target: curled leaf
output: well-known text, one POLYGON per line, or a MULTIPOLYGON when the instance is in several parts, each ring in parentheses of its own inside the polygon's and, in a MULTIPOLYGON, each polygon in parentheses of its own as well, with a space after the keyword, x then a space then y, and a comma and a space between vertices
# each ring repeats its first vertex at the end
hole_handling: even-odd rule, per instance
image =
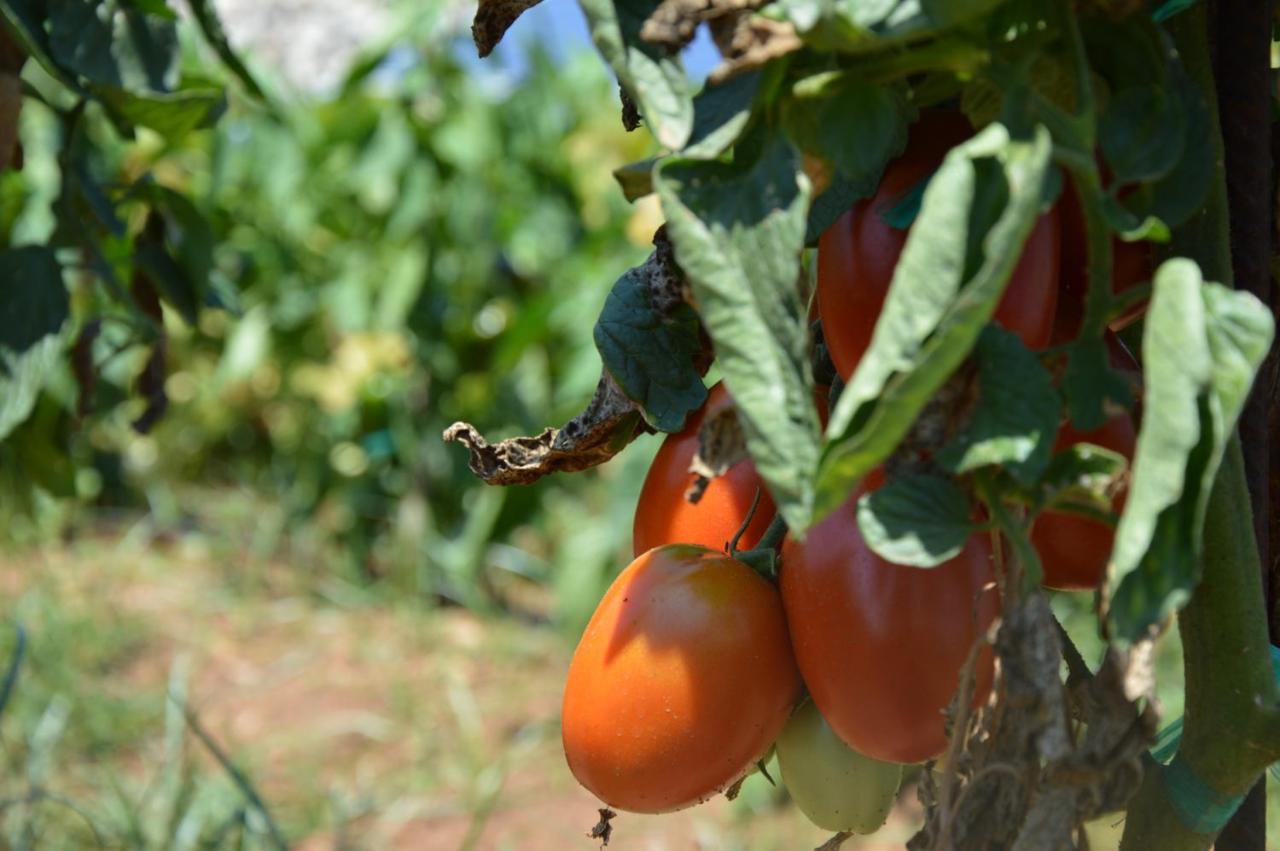
POLYGON ((548 428, 537 436, 517 437, 491 444, 470 424, 462 422, 454 423, 443 434, 444 441, 463 443, 470 452, 469 467, 473 473, 491 485, 531 484, 549 473, 581 471, 608 461, 637 436, 644 427, 637 405, 621 389, 608 373, 604 371, 591 401, 585 410, 560 428, 548 428))
POLYGON ((801 49, 804 45, 794 26, 788 22, 774 20, 746 12, 740 12, 716 19, 711 25, 712 35, 725 61, 713 70, 709 77, 711 84, 718 84, 738 75, 761 67, 771 61, 801 49))
POLYGON ((741 461, 749 458, 744 431, 733 406, 726 406, 713 412, 705 418, 700 427, 698 437, 698 450, 690 465, 690 471, 697 476, 686 495, 688 501, 695 504, 700 500, 711 480, 726 473, 729 469, 741 461))
POLYGON ((542 0, 480 0, 472 26, 472 35, 480 58, 488 56, 510 27, 522 13, 538 4, 542 0))
POLYGON ((640 34, 644 41, 665 47, 673 52, 683 49, 694 37, 698 26, 705 21, 714 20, 732 12, 758 9, 765 5, 769 0, 663 0, 645 22, 640 34))

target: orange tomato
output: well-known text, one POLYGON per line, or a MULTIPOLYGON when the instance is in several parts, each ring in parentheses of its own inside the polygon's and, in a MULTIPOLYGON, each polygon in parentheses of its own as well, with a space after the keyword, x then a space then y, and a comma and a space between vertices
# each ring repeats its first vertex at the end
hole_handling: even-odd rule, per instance
POLYGON ((641 555, 617 577, 592 617, 572 659, 565 688, 562 717, 563 744, 569 767, 579 782, 611 807, 640 813, 661 813, 699 803, 738 780, 766 753, 784 727, 802 689, 777 588, 741 562, 700 546, 664 546, 641 555))
POLYGON ((740 543, 741 549, 749 549, 757 543, 776 513, 775 505, 751 460, 745 458, 711 481, 697 504, 689 503, 684 496, 696 478, 688 469, 698 449, 698 433, 703 421, 733 403, 722 381, 712 387, 703 406, 690 417, 684 429, 667 437, 652 462, 639 497, 633 524, 633 554, 637 556, 655 547, 675 543, 695 544, 723 551, 741 526, 758 491, 760 499, 756 512, 740 543))

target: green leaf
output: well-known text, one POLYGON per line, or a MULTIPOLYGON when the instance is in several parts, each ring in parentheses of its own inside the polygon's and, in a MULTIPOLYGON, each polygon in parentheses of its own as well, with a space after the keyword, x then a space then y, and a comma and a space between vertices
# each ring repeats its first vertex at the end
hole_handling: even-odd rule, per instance
POLYGON ((654 176, 678 262, 685 273, 743 425, 749 451, 785 519, 792 525, 805 520, 810 514, 818 429, 808 362, 807 306, 801 302, 798 286, 809 189, 797 151, 776 135, 769 138, 756 160, 727 163, 673 157, 661 162, 654 176))
POLYGON ((927 189, 919 218, 910 232, 869 347, 834 411, 823 447, 818 473, 814 522, 843 502, 860 480, 890 454, 935 393, 965 359, 997 305, 1036 218, 1049 166, 1050 138, 1040 127, 1031 141, 1012 141, 1003 125, 995 124, 951 151, 927 189))
POLYGON ((639 34, 645 21, 658 4, 653 0, 579 0, 586 16, 595 45, 618 78, 619 82, 635 101, 647 125, 660 144, 672 150, 681 150, 689 139, 693 127, 694 109, 688 81, 678 55, 667 55, 663 48, 643 41, 639 34))
POLYGON ((857 201, 870 196, 874 193, 875 186, 847 178, 837 173, 826 190, 813 201, 807 217, 805 240, 805 245, 816 245, 822 234, 857 201))
POLYGON ((1211 138, 1214 128, 1211 111, 1198 89, 1182 70, 1174 74, 1174 92, 1181 98, 1182 108, 1187 116, 1185 138, 1178 161, 1160 180, 1149 186, 1144 186, 1125 198, 1124 205, 1139 219, 1157 219, 1170 228, 1179 226, 1201 210, 1208 195, 1214 171, 1213 152, 1215 148, 1211 138))
POLYGON ((891 563, 924 568, 935 567, 957 556, 974 529, 968 497, 952 480, 940 476, 925 474, 912 474, 891 479, 881 488, 859 498, 856 515, 859 529, 869 548, 891 563))
POLYGON ((1203 281, 1198 267, 1190 260, 1178 258, 1166 262, 1158 269, 1145 327, 1142 359, 1146 369, 1143 423, 1138 438, 1131 485, 1117 532, 1107 584, 1107 622, 1115 639, 1131 641, 1186 602, 1199 579, 1203 519, 1210 490, 1228 440, 1260 364, 1274 337, 1274 322, 1266 309, 1250 294, 1203 281))
POLYGON ((924 35, 974 19, 1000 5, 1004 0, 869 0, 779 0, 778 5, 809 43, 819 48, 849 52, 865 52, 882 48, 893 42, 924 35))
POLYGON ((784 120, 787 131, 799 147, 832 163, 838 172, 869 195, 879 182, 885 166, 905 149, 908 127, 915 111, 898 87, 877 86, 858 79, 846 78, 837 83, 823 88, 819 96, 790 98, 784 106, 784 120))
POLYGON ((62 270, 52 250, 43 246, 24 246, 0 252, 0 344, 18 355, 48 335, 57 333, 69 317, 69 297, 62 275, 62 270))
POLYGON ((171 21, 178 21, 178 14, 168 5, 167 0, 121 0, 126 6, 138 12, 171 21))
POLYGON ((78 94, 83 92, 74 78, 52 58, 49 36, 45 28, 47 10, 45 0, 6 0, 0 3, 0 14, 3 18, 9 34, 25 53, 34 58, 48 74, 78 94))
POLYGON ((179 141, 192 131, 213 126, 225 111, 227 101, 221 89, 192 89, 166 93, 133 93, 122 89, 102 87, 96 92, 101 100, 116 114, 131 124, 150 128, 171 142, 179 141))
POLYGON ((1017 479, 1026 483, 1034 482, 1044 471, 1049 462, 1059 420, 1060 404, 1050 373, 1016 335, 995 325, 988 325, 982 332, 976 348, 980 390, 977 406, 969 422, 955 440, 938 453, 937 460, 945 469, 957 474, 969 472, 983 466, 1002 465, 1017 479))
POLYGON ((191 281, 191 287, 198 296, 197 304, 202 303, 213 266, 213 254, 216 241, 211 223, 186 196, 148 180, 135 185, 131 191, 134 195, 148 200, 163 217, 165 225, 163 241, 183 272, 191 281))
POLYGON ((652 305, 642 267, 630 270, 617 281, 607 299, 594 331, 595 342, 606 368, 628 397, 640 405, 642 415, 649 425, 662 431, 673 432, 682 428, 687 415, 705 400, 707 391, 695 366, 695 359, 701 349, 700 326, 696 313, 686 304, 677 305, 669 318, 660 315, 652 305))
POLYGON ((1113 94, 1099 122, 1098 137, 1099 144, 1116 180, 1121 183, 1156 180, 1175 168, 1181 158, 1187 135, 1187 114, 1176 92, 1159 83, 1148 83, 1122 89, 1113 94))
POLYGON ((241 83, 250 94, 261 102, 269 102, 266 94, 230 44, 220 20, 214 3, 210 0, 188 0, 187 4, 203 36, 223 63, 241 83))
POLYGON ((742 134, 750 121, 756 96, 761 87, 761 71, 753 71, 734 77, 718 86, 707 85, 693 100, 694 117, 691 135, 682 152, 685 156, 709 159, 718 157, 732 146, 742 134))
POLYGON ((625 198, 629 201, 634 201, 653 192, 653 172, 657 159, 647 159, 645 160, 626 164, 614 170, 612 174, 622 190, 625 198))
POLYGON ((177 84, 179 54, 175 22, 100 0, 50 0, 48 7, 49 47, 52 58, 63 68, 81 76, 92 83, 138 91, 168 92, 177 84))
POLYGON ((1053 456, 1040 482, 1044 493, 1043 508, 1078 507, 1103 512, 1111 512, 1111 502, 1108 495, 1116 478, 1124 472, 1127 466, 1126 458, 1119 453, 1103 447, 1083 442, 1070 445, 1053 456))
POLYGON ((1090 431, 1102 426, 1108 418, 1106 408, 1108 402, 1126 408, 1131 407, 1133 403, 1130 385, 1120 373, 1111 367, 1105 342, 1098 336, 1079 338, 1069 346, 1067 364, 1061 379, 1061 388, 1073 426, 1079 431, 1090 431))
POLYGON ((16 355, 0 349, 0 432, 0 441, 4 439, 31 414, 42 388, 61 367, 64 341, 60 334, 52 334, 44 337, 21 353, 16 355))

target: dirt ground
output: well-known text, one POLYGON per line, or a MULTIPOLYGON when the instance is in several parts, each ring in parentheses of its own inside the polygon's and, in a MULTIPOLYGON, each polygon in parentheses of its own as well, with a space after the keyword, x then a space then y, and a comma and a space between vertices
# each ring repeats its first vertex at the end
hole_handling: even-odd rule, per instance
MULTIPOLYGON (((91 703, 96 687, 154 696, 160 704, 174 670, 187 672, 189 699, 205 726, 248 774, 296 847, 308 851, 362 849, 431 849, 544 851, 598 847, 585 834, 595 822, 597 802, 568 774, 559 745, 558 702, 571 645, 547 627, 389 601, 350 587, 302 587, 285 564, 264 564, 212 548, 197 538, 159 542, 129 536, 94 539, 0 560, 0 587, 11 611, 24 611, 24 599, 39 594, 58 619, 28 616, 29 641, 59 649, 57 631, 71 623, 103 645, 128 635, 129 650, 110 664, 74 676, 91 703)), ((611 851, 675 851, 679 849, 810 849, 829 837, 806 822, 780 793, 756 776, 736 802, 718 801, 661 818, 621 815, 615 822, 611 851)), ((146 773, 158 726, 94 758, 97 770, 146 773)), ((874 840, 846 843, 848 849, 901 849, 919 815, 909 792, 899 810, 874 840)), ((78 651, 69 647, 64 655, 71 665, 78 651)))

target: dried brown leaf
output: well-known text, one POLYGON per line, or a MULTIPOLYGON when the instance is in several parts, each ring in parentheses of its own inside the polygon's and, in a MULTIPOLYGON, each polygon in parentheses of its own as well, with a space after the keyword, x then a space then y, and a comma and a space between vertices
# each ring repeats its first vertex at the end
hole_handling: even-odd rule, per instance
POLYGON ((793 25, 745 12, 737 12, 714 20, 710 24, 713 38, 725 61, 714 69, 707 80, 712 85, 717 85, 737 75, 760 67, 772 60, 801 49, 804 45, 793 25))
POLYGON ((693 39, 697 28, 702 22, 714 20, 734 13, 758 9, 767 4, 771 0, 663 0, 642 27, 640 35, 647 42, 665 47, 672 52, 678 52, 693 39))
POLYGON ((537 436, 517 437, 490 444, 468 423, 458 422, 446 429, 443 435, 445 442, 461 442, 470 452, 469 467, 473 473, 491 485, 530 484, 552 472, 576 472, 596 466, 609 460, 644 430, 644 424, 636 404, 625 395, 607 372, 603 372, 594 395, 586 409, 561 428, 548 428, 537 436))
POLYGON ((988 848, 1021 851, 1083 848, 1082 823, 1124 806, 1141 782, 1143 757, 1156 728, 1149 672, 1149 647, 1138 646, 1127 652, 1112 650, 1098 673, 1075 686, 1084 733, 1073 731, 1066 692, 1058 673, 1062 650, 1060 633, 1042 591, 1006 601, 1006 611, 996 639, 997 683, 993 701, 974 715, 972 722, 953 730, 946 770, 938 784, 928 777, 919 792, 926 809, 926 825, 908 846, 912 849, 988 848))
POLYGON ((714 412, 703 420, 698 431, 698 450, 690 465, 690 471, 697 475, 686 495, 688 501, 696 504, 701 498, 711 480, 726 473, 732 466, 750 457, 746 445, 746 439, 734 406, 727 406, 714 412))
POLYGON ((601 839, 601 848, 607 846, 612 836, 613 828, 611 820, 617 816, 616 812, 608 808, 601 808, 598 810, 599 820, 587 834, 588 838, 597 839, 601 839))
POLYGON ((479 5, 472 26, 473 39, 480 57, 488 56, 510 27, 522 13, 538 4, 542 0, 479 0, 479 5))

